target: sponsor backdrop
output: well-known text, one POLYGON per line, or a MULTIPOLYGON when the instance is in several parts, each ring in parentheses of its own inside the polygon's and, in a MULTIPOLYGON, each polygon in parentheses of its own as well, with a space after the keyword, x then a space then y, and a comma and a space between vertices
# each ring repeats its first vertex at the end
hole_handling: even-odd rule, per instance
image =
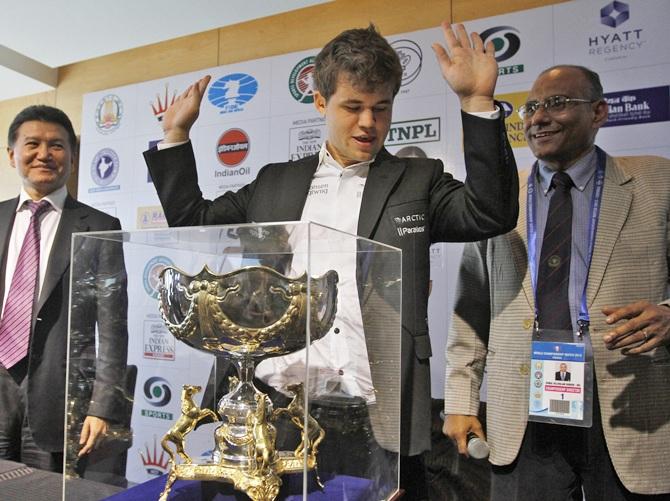
MULTIPOLYGON (((265 163, 299 158, 317 152, 326 137, 325 121, 315 112, 312 94, 315 49, 210 69, 84 95, 79 185, 79 199, 121 219, 124 230, 165 227, 165 219, 141 153, 162 138, 160 122, 165 109, 189 84, 207 73, 213 76, 192 134, 200 185, 205 197, 211 198, 249 183, 265 163)), ((525 143, 521 120, 515 110, 523 103, 537 73, 550 65, 564 63, 585 65, 600 72, 611 111, 609 124, 599 133, 598 143, 612 154, 656 154, 670 157, 670 91, 670 43, 664 26, 670 17, 670 3, 665 0, 582 0, 466 22, 466 26, 494 43, 500 70, 497 91, 507 118, 508 135, 521 171, 531 166, 533 158, 525 143)), ((129 455, 128 478, 136 483, 166 471, 167 460, 160 447, 160 439, 179 412, 179 396, 183 382, 205 384, 213 360, 179 343, 166 331, 158 314, 155 293, 156 275, 164 265, 174 263, 188 269, 189 257, 147 246, 145 255, 128 255, 130 286, 131 363, 139 365, 132 424, 137 438, 129 455)), ((394 120, 386 142, 387 148, 397 155, 434 157, 444 160, 446 170, 462 180, 464 173, 459 104, 444 82, 429 45, 443 38, 438 28, 390 36, 389 40, 398 53, 404 69, 403 82, 395 103, 394 120)), ((443 398, 444 350, 462 246, 457 244, 438 244, 431 249, 432 293, 428 309, 433 349, 433 397, 443 398)), ((202 434, 203 440, 189 439, 194 458, 208 453, 210 432, 202 434)))

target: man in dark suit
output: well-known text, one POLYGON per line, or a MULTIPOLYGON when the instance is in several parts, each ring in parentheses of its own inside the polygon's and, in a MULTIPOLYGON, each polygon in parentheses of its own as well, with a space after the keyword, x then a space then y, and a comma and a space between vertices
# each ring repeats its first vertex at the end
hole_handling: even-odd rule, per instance
MULTIPOLYGON (((144 154, 170 226, 310 220, 402 249, 402 333, 401 337, 402 393, 400 452, 401 456, 401 485, 411 499, 425 499, 421 468, 409 468, 420 454, 430 448, 431 411, 429 359, 431 352, 427 321, 429 270, 429 247, 432 242, 475 240, 507 231, 514 226, 518 212, 516 167, 506 136, 502 114, 497 110, 492 97, 498 72, 492 44, 486 48, 476 33, 470 39, 462 25, 454 32, 446 23, 443 27, 448 51, 438 43, 433 46, 446 81, 461 99, 467 178, 465 184, 452 178, 438 159, 397 159, 383 148, 391 124, 393 101, 401 85, 402 69, 396 52, 373 27, 345 31, 329 42, 315 59, 315 107, 325 118, 329 135, 319 154, 293 162, 266 165, 253 182, 236 192, 227 193, 213 201, 204 200, 198 186, 195 162, 188 133, 197 118, 209 76, 190 86, 168 110, 162 123, 165 135, 163 145, 144 154), (327 192, 333 197, 329 202, 320 197, 327 192)), ((367 347, 375 390, 374 351, 367 347)), ((363 327, 369 335, 373 319, 367 318, 363 307, 363 327)))
POLYGON ((561 369, 555 373, 555 380, 558 381, 570 381, 571 377, 571 373, 567 370, 567 364, 563 363, 561 363, 559 368, 561 369))
POLYGON ((87 456, 106 434, 109 423, 123 418, 119 413, 127 350, 127 307, 126 276, 120 244, 96 239, 75 238, 76 259, 70 263, 72 233, 79 232, 117 230, 121 227, 117 219, 76 201, 68 195, 65 184, 75 164, 76 137, 70 120, 61 110, 47 106, 31 106, 20 112, 9 127, 8 150, 10 165, 15 168, 22 182, 21 192, 17 198, 0 202, 0 297, 3 301, 0 319, 0 458, 18 461, 34 467, 58 471, 62 469, 63 453, 68 320, 70 309, 70 270, 73 270, 73 309, 69 324, 72 332, 69 366, 71 376, 76 376, 77 388, 70 387, 70 405, 81 406, 77 399, 86 398, 83 422, 71 423, 74 429, 81 430, 79 457, 87 456), (24 248, 34 228, 37 232, 38 259, 32 270, 32 298, 16 307, 20 271, 26 270, 24 248), (31 216, 32 208, 41 202, 45 212, 31 216), (22 313, 26 321, 16 320, 22 313))

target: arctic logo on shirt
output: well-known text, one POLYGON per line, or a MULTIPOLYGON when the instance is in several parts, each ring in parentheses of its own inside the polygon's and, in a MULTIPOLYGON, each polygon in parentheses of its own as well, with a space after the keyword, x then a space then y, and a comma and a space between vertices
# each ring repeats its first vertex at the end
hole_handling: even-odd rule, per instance
POLYGON ((399 236, 402 237, 413 234, 425 232, 425 224, 416 224, 425 222, 425 213, 418 213, 416 214, 412 214, 405 216, 400 216, 394 217, 394 222, 399 236))

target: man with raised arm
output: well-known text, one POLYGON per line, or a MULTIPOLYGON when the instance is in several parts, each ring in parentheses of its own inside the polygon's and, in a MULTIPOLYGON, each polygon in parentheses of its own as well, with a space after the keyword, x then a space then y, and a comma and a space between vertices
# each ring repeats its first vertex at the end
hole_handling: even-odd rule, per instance
MULTIPOLYGON (((318 112, 325 117, 328 134, 319 154, 291 162, 270 164, 262 168, 254 181, 236 192, 228 192, 212 201, 203 199, 198 183, 194 155, 189 137, 210 78, 206 76, 189 87, 167 111, 163 119, 164 141, 144 154, 170 226, 178 226, 303 220, 312 221, 402 249, 402 329, 401 340, 402 390, 400 453, 401 457, 401 485, 411 500, 427 498, 420 454, 430 448, 431 401, 429 360, 431 353, 427 319, 427 304, 429 288, 429 246, 434 242, 479 240, 509 231, 516 224, 518 183, 515 163, 507 140, 502 113, 492 99, 498 72, 492 45, 485 47, 477 33, 469 36, 461 24, 454 30, 447 24, 442 25, 447 48, 437 43, 433 45, 444 78, 461 101, 467 179, 463 183, 444 172, 442 161, 431 159, 402 159, 389 154, 383 145, 392 122, 393 101, 401 85, 402 69, 396 52, 374 27, 346 30, 327 43, 316 58, 314 103, 318 112), (327 185, 327 189, 310 189, 314 184, 327 185)), ((342 377, 341 388, 359 388, 351 392, 369 402, 375 383, 367 368, 353 363, 330 368, 342 377)), ((354 308, 340 308, 354 313, 336 318, 333 331, 345 348, 365 335, 350 326, 363 325, 358 305, 354 308)), ((337 362, 323 359, 324 367, 337 362)))

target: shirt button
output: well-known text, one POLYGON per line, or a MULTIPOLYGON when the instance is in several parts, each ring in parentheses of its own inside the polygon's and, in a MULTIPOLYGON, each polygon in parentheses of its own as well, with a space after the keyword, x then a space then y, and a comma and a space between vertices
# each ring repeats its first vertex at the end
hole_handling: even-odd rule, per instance
POLYGON ((340 333, 340 329, 336 327, 333 332, 336 334, 339 334, 340 333))
POLYGON ((338 373, 340 376, 344 375, 344 372, 341 368, 338 372, 338 373))

